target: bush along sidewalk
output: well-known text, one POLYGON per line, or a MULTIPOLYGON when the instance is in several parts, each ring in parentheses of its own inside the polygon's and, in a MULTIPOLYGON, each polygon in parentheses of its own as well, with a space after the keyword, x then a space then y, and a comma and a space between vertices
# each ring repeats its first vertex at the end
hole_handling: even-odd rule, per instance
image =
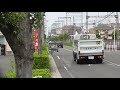
MULTIPOLYGON (((32 77, 41 76, 43 78, 50 78, 51 77, 50 70, 48 69, 33 69, 32 72, 32 77)), ((3 78, 16 78, 15 70, 11 70, 9 71, 5 74, 4 74, 3 78)))
MULTIPOLYGON (((51 78, 50 68, 49 55, 47 49, 47 45, 45 44, 43 44, 42 50, 42 54, 39 55, 38 52, 34 52, 33 56, 34 58, 32 69, 32 77, 36 77, 36 78, 40 76, 40 77, 45 78, 51 78)), ((16 77, 15 72, 15 68, 14 67, 15 65, 13 61, 10 63, 12 63, 11 68, 12 66, 12 69, 6 73, 3 77, 4 78, 15 78, 16 77)))

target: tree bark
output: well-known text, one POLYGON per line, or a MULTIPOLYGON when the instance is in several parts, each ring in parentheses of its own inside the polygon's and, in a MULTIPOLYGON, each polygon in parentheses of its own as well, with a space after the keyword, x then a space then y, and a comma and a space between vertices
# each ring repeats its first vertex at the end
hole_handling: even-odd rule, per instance
POLYGON ((0 15, 0 29, 3 34, 4 35, 12 50, 14 54, 15 58, 16 74, 16 78, 32 78, 32 70, 33 54, 34 50, 32 38, 33 33, 32 30, 31 22, 29 18, 29 13, 26 18, 21 22, 20 27, 21 28, 24 30, 19 32, 21 33, 15 34, 14 31, 16 31, 14 27, 14 26, 9 23, 8 22, 5 26, 4 21, 1 17, 0 15))
POLYGON ((31 78, 32 76, 32 60, 22 57, 16 56, 15 57, 16 61, 15 59, 16 71, 16 77, 19 78, 31 78))

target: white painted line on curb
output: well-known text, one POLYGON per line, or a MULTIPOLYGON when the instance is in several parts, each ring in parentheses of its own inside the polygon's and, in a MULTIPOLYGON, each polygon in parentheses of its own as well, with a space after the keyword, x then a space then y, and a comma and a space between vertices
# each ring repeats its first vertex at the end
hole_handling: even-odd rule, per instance
POLYGON ((61 59, 59 58, 61 57, 57 56, 58 59, 61 59))
POLYGON ((103 60, 112 64, 107 64, 109 65, 120 66, 120 65, 117 64, 106 60, 103 60))

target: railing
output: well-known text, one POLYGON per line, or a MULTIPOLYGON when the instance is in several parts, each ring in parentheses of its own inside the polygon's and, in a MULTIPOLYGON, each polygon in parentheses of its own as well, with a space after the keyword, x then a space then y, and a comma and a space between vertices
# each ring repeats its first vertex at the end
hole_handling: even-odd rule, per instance
POLYGON ((120 50, 120 40, 116 40, 115 43, 115 47, 114 44, 114 40, 106 40, 108 41, 104 41, 104 48, 107 50, 120 50))

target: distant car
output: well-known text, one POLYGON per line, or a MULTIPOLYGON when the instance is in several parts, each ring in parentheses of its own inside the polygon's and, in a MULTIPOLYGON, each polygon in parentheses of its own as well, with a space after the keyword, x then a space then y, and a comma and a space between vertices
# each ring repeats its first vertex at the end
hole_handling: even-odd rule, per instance
POLYGON ((58 49, 57 44, 58 43, 50 41, 49 44, 49 50, 57 51, 58 53, 58 49))
POLYGON ((62 41, 57 41, 59 42, 56 42, 58 47, 59 47, 63 48, 63 44, 62 41))

